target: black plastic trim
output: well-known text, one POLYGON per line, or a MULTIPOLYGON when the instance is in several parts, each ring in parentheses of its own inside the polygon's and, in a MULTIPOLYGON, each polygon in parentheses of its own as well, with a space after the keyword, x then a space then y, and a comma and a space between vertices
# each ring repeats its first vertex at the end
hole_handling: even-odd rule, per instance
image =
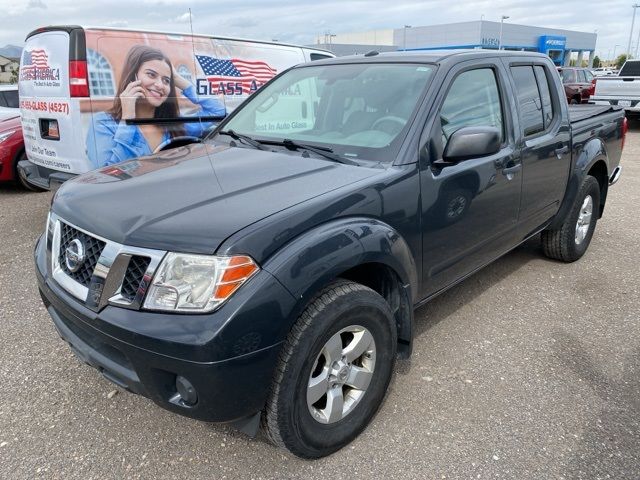
POLYGON ((39 28, 31 32, 26 36, 25 41, 26 41, 33 36, 47 32, 62 31, 68 33, 70 38, 69 47, 69 61, 86 61, 86 39, 83 27, 76 25, 60 25, 56 26, 48 26, 39 28))

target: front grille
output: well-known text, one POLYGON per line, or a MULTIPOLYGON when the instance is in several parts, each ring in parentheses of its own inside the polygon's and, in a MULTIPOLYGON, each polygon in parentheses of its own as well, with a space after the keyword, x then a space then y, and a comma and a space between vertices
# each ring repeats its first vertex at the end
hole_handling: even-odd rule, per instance
POLYGON ((121 296, 131 302, 133 302, 136 296, 136 294, 151 260, 149 257, 139 256, 136 255, 131 257, 126 272, 121 289, 121 296))
POLYGON ((105 242, 97 239, 60 221, 60 247, 58 259, 60 267, 67 275, 77 282, 85 287, 88 287, 99 258, 105 246, 105 242), (65 259, 66 251, 73 239, 78 239, 83 243, 85 250, 85 260, 77 272, 71 272, 67 266, 65 259))

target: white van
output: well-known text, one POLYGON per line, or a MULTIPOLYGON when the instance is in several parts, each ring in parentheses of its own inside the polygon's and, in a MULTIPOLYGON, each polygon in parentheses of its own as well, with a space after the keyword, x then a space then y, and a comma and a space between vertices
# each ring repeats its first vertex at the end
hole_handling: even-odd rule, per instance
POLYGON ((199 140, 223 117, 274 76, 296 64, 335 56, 328 51, 286 44, 220 37, 96 27, 52 26, 36 30, 27 36, 20 67, 19 84, 20 104, 27 160, 18 163, 20 175, 35 186, 48 189, 74 176, 97 168, 199 140))

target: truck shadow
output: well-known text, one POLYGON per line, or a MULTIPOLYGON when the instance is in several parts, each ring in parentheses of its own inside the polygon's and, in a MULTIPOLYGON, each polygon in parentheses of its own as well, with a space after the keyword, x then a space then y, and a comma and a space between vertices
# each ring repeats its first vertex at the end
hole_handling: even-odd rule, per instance
POLYGON ((631 115, 627 113, 626 115, 628 122, 628 126, 630 131, 640 131, 640 115, 636 114, 631 115))
POLYGON ((531 260, 544 258, 540 244, 540 237, 537 235, 498 260, 487 266, 470 277, 429 302, 415 311, 414 336, 420 336, 442 321, 453 315, 456 311, 524 266, 531 260))
POLYGON ((561 364, 567 368, 581 388, 588 387, 603 406, 602 410, 595 415, 588 417, 588 422, 584 425, 579 447, 567 465, 567 478, 573 479, 592 478, 636 478, 640 469, 640 453, 638 449, 640 442, 640 349, 636 348, 625 360, 621 377, 615 378, 607 376, 599 365, 597 360, 587 353, 588 348, 575 338, 565 332, 559 331, 554 334, 555 340, 553 354, 561 364))

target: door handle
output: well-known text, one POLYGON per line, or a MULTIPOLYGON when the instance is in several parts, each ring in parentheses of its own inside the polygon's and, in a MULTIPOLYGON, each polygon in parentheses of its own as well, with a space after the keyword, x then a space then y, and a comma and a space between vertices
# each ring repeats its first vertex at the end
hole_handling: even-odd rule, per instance
POLYGON ((522 164, 520 164, 502 169, 502 174, 506 176, 513 175, 518 172, 522 169, 522 164))
POLYGON ((556 156, 560 159, 563 155, 569 153, 570 150, 568 146, 564 146, 560 148, 557 148, 555 151, 556 156))

